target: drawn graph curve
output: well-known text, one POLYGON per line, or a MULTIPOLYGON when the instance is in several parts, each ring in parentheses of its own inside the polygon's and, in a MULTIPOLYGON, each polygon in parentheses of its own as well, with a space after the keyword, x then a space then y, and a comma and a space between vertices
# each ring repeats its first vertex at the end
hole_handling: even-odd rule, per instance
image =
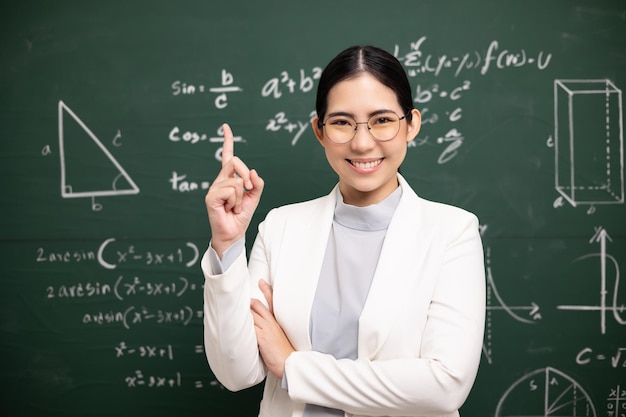
POLYGON ((547 366, 525 375, 513 384, 500 399, 494 417, 596 417, 596 410, 587 392, 573 379, 561 371, 547 366))
POLYGON ((501 309, 507 312, 511 317, 520 322, 528 324, 534 324, 534 321, 523 317, 514 312, 514 310, 530 310, 534 313, 538 309, 536 304, 529 306, 521 306, 511 307, 507 305, 497 289, 492 273, 490 265, 487 268, 487 279, 488 287, 497 301, 500 305, 500 307, 489 306, 488 309, 491 310, 501 309))
POLYGON ((485 338, 482 350, 485 357, 490 365, 492 362, 492 314, 495 311, 505 311, 510 317, 519 322, 527 324, 535 324, 537 320, 541 320, 540 306, 532 301, 529 305, 513 306, 509 306, 499 292, 496 286, 492 271, 491 260, 491 247, 486 247, 485 252, 486 256, 485 265, 486 269, 487 291, 486 322, 486 327, 485 338), (529 318, 523 317, 515 311, 526 311, 529 318))
POLYGON ((598 227, 594 236, 590 239, 590 243, 600 242, 600 252, 587 254, 577 258, 573 261, 575 262, 598 257, 600 260, 600 266, 599 305, 557 305, 558 310, 600 311, 600 326, 602 335, 607 333, 607 313, 612 312, 614 320, 620 325, 626 325, 626 319, 621 316, 626 310, 626 304, 619 302, 620 286, 620 269, 619 264, 616 258, 607 252, 607 243, 612 241, 606 230, 602 227, 598 227), (614 279, 613 292, 612 297, 610 297, 609 276, 610 270, 609 266, 611 266, 614 272, 613 281, 614 279))
POLYGON ((139 188, 125 170, 100 140, 85 124, 63 101, 59 101, 58 107, 59 146, 61 170, 61 194, 63 198, 101 197, 138 194, 139 188), (73 156, 68 158, 69 138, 71 134, 72 144, 80 144, 84 152, 91 155, 98 154, 99 162, 90 166, 88 163, 83 163, 78 171, 75 167, 83 156, 79 152, 75 152, 73 156), (73 163, 75 169, 69 169, 73 163), (79 187, 74 185, 80 183, 79 187))

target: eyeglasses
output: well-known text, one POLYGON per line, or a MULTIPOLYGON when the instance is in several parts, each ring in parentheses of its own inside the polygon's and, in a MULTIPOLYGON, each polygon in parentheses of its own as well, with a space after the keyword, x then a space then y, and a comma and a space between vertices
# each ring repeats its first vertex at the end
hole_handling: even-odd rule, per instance
POLYGON ((400 129, 401 120, 405 119, 409 115, 410 111, 401 117, 392 111, 381 111, 371 116, 367 122, 358 122, 352 117, 348 115, 342 114, 330 116, 322 123, 320 127, 325 127, 327 136, 330 141, 337 144, 344 144, 350 142, 355 136, 359 124, 364 124, 367 126, 370 136, 377 141, 382 142, 390 141, 396 137, 400 129))

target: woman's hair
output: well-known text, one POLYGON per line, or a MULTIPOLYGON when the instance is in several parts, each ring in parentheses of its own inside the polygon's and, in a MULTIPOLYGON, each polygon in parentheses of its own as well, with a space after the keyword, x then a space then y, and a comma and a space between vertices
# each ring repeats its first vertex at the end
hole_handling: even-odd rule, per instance
POLYGON ((379 48, 372 46, 353 46, 340 53, 330 61, 322 73, 318 85, 316 103, 316 111, 319 118, 318 124, 321 128, 328 106, 327 98, 330 90, 338 83, 347 79, 355 77, 363 73, 369 73, 384 85, 388 87, 394 91, 404 114, 408 113, 407 120, 413 120, 410 111, 414 108, 411 87, 404 69, 398 60, 391 54, 379 48))

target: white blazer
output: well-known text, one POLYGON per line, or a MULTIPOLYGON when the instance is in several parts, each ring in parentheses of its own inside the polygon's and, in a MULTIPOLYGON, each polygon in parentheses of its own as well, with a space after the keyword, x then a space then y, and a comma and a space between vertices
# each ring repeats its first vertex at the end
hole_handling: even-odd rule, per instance
POLYGON ((336 199, 336 189, 322 198, 272 209, 261 224, 247 265, 244 252, 226 272, 218 276, 212 272, 206 253, 201 263, 205 277, 204 296, 204 334, 206 355, 214 375, 229 390, 239 390, 255 385, 266 379, 259 415, 263 417, 300 417, 307 402, 344 410, 346 415, 381 416, 456 416, 474 382, 481 355, 485 314, 485 284, 483 251, 476 216, 458 208, 419 198, 399 174, 402 195, 389 226, 369 293, 359 320, 358 360, 335 359, 329 355, 311 351, 309 328, 311 309, 332 223, 336 199), (258 287, 258 279, 267 280, 274 288, 274 314, 296 350, 284 363, 288 390, 265 369, 259 353, 249 306, 251 298, 264 299, 258 287))

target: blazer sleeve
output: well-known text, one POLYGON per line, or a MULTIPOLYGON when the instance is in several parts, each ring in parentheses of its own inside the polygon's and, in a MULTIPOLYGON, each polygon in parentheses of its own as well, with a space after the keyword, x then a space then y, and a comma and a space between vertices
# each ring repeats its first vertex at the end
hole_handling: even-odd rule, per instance
MULTIPOLYGON (((221 274, 215 273, 212 269, 209 259, 209 249, 205 252, 201 264, 205 279, 203 292, 204 304, 204 336, 205 352, 210 368, 218 380, 229 390, 238 391, 260 383, 266 376, 266 371, 259 352, 250 307, 251 297, 265 301, 258 287, 258 277, 268 277, 267 264, 262 255, 264 246, 262 237, 260 232, 255 241, 251 255, 256 259, 254 273, 248 268, 245 250, 242 251, 231 266, 221 274)), ((261 223, 259 231, 263 227, 261 223)))
POLYGON ((295 400, 343 410, 351 414, 372 416, 381 415, 412 416, 435 415, 457 415, 473 384, 480 360, 484 328, 485 306, 485 283, 483 251, 476 216, 465 213, 461 216, 456 216, 438 233, 444 236, 444 246, 438 276, 429 278, 436 280, 433 290, 424 329, 406 329, 406 331, 422 332, 421 345, 413 357, 377 359, 338 360, 318 352, 293 352, 286 362, 286 373, 290 398, 295 400))

